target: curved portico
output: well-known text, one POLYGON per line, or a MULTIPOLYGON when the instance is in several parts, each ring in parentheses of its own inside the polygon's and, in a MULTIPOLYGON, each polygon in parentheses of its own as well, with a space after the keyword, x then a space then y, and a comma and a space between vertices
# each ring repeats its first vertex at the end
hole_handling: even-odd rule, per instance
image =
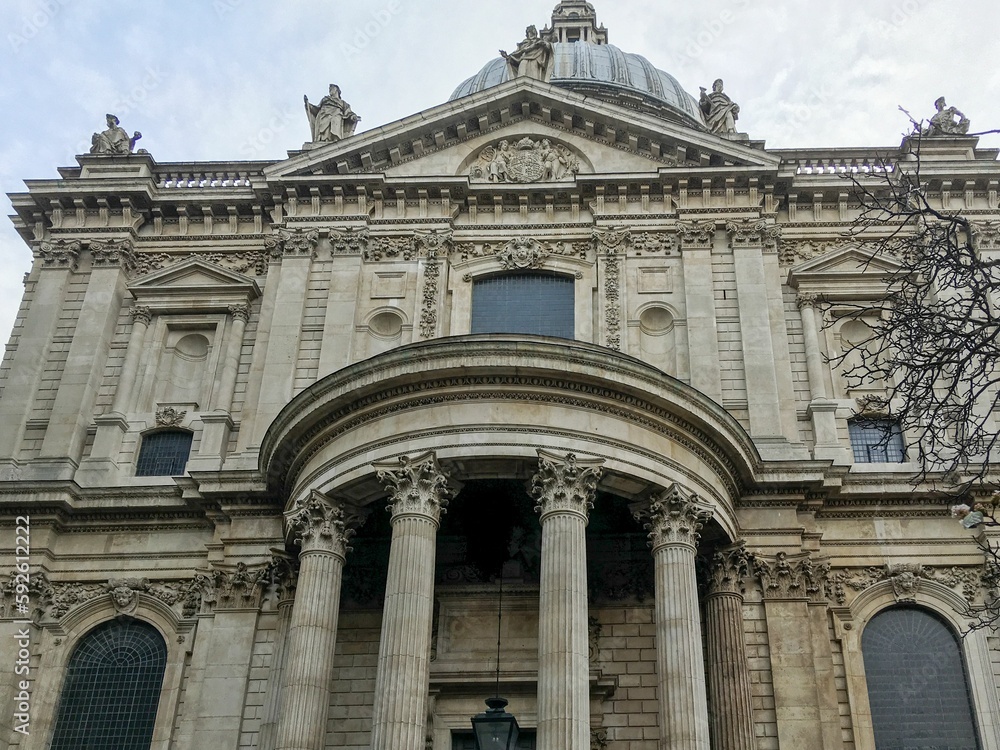
MULTIPOLYGON (((759 459, 746 433, 721 407, 693 389, 635 359, 595 346, 541 338, 488 335, 450 338, 404 347, 346 368, 300 393, 279 415, 265 437, 261 455, 269 485, 292 509, 318 494, 355 510, 390 495, 394 524, 382 635, 376 685, 411 684, 410 697, 426 692, 427 668, 433 594, 433 540, 438 528, 436 510, 405 535, 395 521, 402 503, 441 508, 463 482, 488 475, 533 480, 542 521, 542 603, 560 600, 559 591, 575 591, 570 608, 539 607, 539 747, 547 750, 580 744, 589 724, 587 661, 586 551, 582 535, 597 488, 632 502, 651 535, 656 563, 657 643, 662 737, 687 750, 708 749, 708 724, 694 560, 700 524, 711 516, 730 540, 739 539, 734 505, 751 480, 759 459), (426 627, 410 622, 424 646, 393 635, 392 624, 404 616, 426 619, 426 627), (401 493, 396 480, 415 468, 421 473, 403 482, 409 489, 401 493), (594 480, 581 486, 574 478, 584 465, 594 480), (565 503, 558 488, 573 487, 571 507, 565 503), (397 610, 403 602, 419 602, 408 615, 397 610), (403 545, 419 528, 423 543, 403 545)), ((391 695, 377 695, 373 742, 396 736, 406 748, 423 736, 423 706, 393 706, 391 695)), ((310 621, 316 613, 295 611, 292 619, 310 621)), ((320 728, 326 717, 319 713, 311 720, 320 728)), ((312 601, 300 590, 297 600, 312 601)))

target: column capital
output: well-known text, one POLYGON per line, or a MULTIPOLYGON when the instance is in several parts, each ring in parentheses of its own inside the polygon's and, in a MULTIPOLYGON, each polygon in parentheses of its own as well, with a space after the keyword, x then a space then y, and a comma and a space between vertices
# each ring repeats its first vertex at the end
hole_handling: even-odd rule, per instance
POLYGON ((588 521, 588 512, 593 507, 597 483, 602 473, 603 459, 590 459, 580 460, 573 452, 562 456, 539 449, 538 454, 539 469, 532 479, 530 491, 531 496, 537 500, 535 510, 540 513, 542 522, 549 516, 556 513, 571 513, 579 515, 588 521))
POLYGON ((388 509, 390 510, 392 523, 405 516, 421 516, 438 525, 453 492, 449 485, 449 475, 439 467, 434 451, 414 457, 402 456, 395 462, 373 464, 379 479, 390 493, 388 509))
POLYGON ((346 513, 344 506, 333 502, 319 492, 313 491, 308 497, 298 500, 293 508, 284 514, 287 539, 293 544, 301 545, 301 554, 313 552, 323 552, 344 560, 350 549, 348 542, 354 535, 359 519, 357 515, 346 513))
POLYGON ((696 221, 680 221, 676 223, 681 249, 712 249, 716 230, 716 224, 714 220, 696 221))
POLYGON ((776 249, 777 243, 781 236, 781 227, 762 219, 744 219, 727 222, 726 228, 733 248, 747 248, 756 247, 776 249))
POLYGON ((149 325, 152 319, 152 312, 150 307, 138 305, 132 307, 129 313, 133 323, 140 324, 147 326, 149 325))
POLYGON ((229 313, 235 320, 239 320, 245 323, 249 322, 251 312, 249 304, 244 304, 240 305, 231 305, 228 309, 229 313))
POLYGON ((741 543, 737 546, 716 550, 709 559, 704 571, 704 578, 708 596, 719 594, 733 594, 741 596, 745 591, 744 578, 750 574, 750 557, 741 543))
POLYGON ((686 546, 695 551, 700 538, 700 531, 706 521, 712 517, 712 511, 699 503, 697 497, 688 493, 678 485, 674 484, 652 500, 648 507, 635 513, 636 519, 643 523, 644 527, 648 532, 649 543, 655 553, 660 548, 670 546, 686 546))
POLYGON ((136 260, 134 245, 131 239, 126 238, 121 240, 95 241, 90 242, 89 247, 94 267, 121 268, 128 272, 135 268, 136 260))
POLYGON ((42 242, 38 244, 36 254, 41 260, 44 267, 67 268, 74 271, 77 269, 78 261, 82 246, 82 242, 75 240, 56 240, 52 242, 42 242))
POLYGON ((824 301, 822 294, 801 292, 796 297, 796 304, 800 310, 807 308, 813 309, 824 301))
POLYGON ((779 551, 771 560, 755 554, 753 558, 754 571, 760 579, 762 593, 764 600, 807 600, 817 602, 825 601, 825 590, 830 566, 828 562, 812 560, 811 553, 807 552, 790 556, 785 551, 779 551))

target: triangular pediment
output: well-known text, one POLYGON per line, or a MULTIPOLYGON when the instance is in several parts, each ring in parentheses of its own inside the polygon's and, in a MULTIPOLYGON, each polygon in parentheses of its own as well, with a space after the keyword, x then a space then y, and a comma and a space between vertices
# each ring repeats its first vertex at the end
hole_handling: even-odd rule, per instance
POLYGON ((198 258, 191 258, 149 274, 130 284, 128 288, 138 303, 162 310, 178 308, 193 310, 226 309, 231 306, 247 304, 261 295, 261 291, 256 281, 243 275, 198 258))
POLYGON ((654 173, 663 169, 714 167, 749 167, 772 170, 778 167, 780 158, 744 142, 726 139, 687 124, 673 122, 527 78, 519 78, 338 142, 317 146, 294 154, 265 170, 269 182, 319 175, 385 175, 391 177, 467 177, 470 164, 486 148, 496 146, 503 140, 533 138, 538 144, 544 138, 579 155, 582 175, 589 169, 595 174, 654 173))
POLYGON ((903 267, 898 261, 882 253, 875 254, 847 241, 838 244, 836 248, 793 266, 788 272, 788 284, 802 293, 821 295, 828 298, 849 299, 871 298, 884 294, 889 280, 903 267))

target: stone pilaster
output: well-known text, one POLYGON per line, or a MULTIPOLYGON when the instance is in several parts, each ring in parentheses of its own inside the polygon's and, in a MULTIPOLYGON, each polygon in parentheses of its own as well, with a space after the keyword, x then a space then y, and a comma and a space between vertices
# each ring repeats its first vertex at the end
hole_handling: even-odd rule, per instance
MULTIPOLYGON (((830 653, 829 633, 825 627, 817 653, 810 602, 823 597, 823 588, 818 579, 821 570, 805 552, 792 556, 780 551, 772 559, 755 554, 754 569, 759 578, 764 602, 772 670, 778 739, 780 747, 832 748, 826 720, 832 718, 824 708, 821 696, 827 692, 825 683, 832 680, 832 674, 817 672, 817 657, 824 651, 830 653)), ((834 703, 826 709, 837 707, 834 703)))
POLYGON ((709 750, 709 732, 704 660, 695 563, 700 529, 711 514, 677 485, 673 485, 637 515, 648 531, 654 559, 655 581, 656 637, 659 690, 661 747, 677 750, 709 750))
POLYGON ((539 450, 539 469, 532 479, 531 493, 537 502, 536 509, 540 514, 542 529, 539 607, 538 728, 538 750, 561 750, 590 747, 589 690, 589 644, 585 530, 594 499, 603 461, 578 459, 574 454, 560 456, 539 450))
POLYGON ((827 383, 829 368, 825 363, 818 336, 818 322, 815 308, 818 302, 817 296, 810 294, 798 294, 797 301, 802 319, 805 354, 811 394, 809 411, 813 424, 815 438, 814 457, 818 459, 832 459, 840 463, 849 461, 849 454, 845 447, 840 445, 836 422, 837 403, 831 400, 827 383))
POLYGON ((749 573, 748 556, 742 547, 716 551, 711 558, 706 577, 707 587, 704 612, 706 651, 706 671, 708 687, 710 730, 713 750, 755 750, 756 746, 753 719, 751 683, 747 663, 743 615, 742 610, 744 589, 743 580, 749 573))
POLYGON ((219 382, 219 388, 215 398, 215 408, 224 411, 230 411, 235 390, 240 356, 243 344, 246 326, 250 317, 250 305, 235 305, 228 308, 232 319, 223 367, 219 382))
POLYGON ((145 306, 135 306, 130 311, 132 326, 124 362, 119 377, 112 407, 112 412, 124 414, 129 410, 134 386, 137 377, 139 361, 142 353, 145 336, 152 319, 152 314, 150 308, 145 306))
POLYGON ((678 221, 679 244, 683 258, 683 275, 690 355, 691 385, 718 402, 722 403, 722 384, 719 365, 720 356, 717 315, 715 304, 715 285, 712 258, 716 229, 714 221, 684 222, 678 221))
POLYGON ((44 478, 71 478, 83 453, 87 431, 92 424, 94 405, 107 360, 126 289, 127 275, 135 265, 131 240, 126 239, 112 242, 90 242, 93 265, 62 374, 37 462, 39 473, 44 478))
POLYGON ((378 476, 390 492, 389 507, 391 514, 392 533, 375 688, 371 750, 425 750, 432 624, 436 534, 451 492, 447 474, 441 470, 433 453, 427 453, 415 458, 401 457, 397 463, 375 465, 378 476))
POLYGON ((780 441, 783 437, 783 425, 781 413, 776 365, 777 357, 770 315, 770 303, 764 259, 764 247, 766 242, 774 242, 767 235, 776 229, 762 220, 731 221, 727 226, 734 258, 745 373, 751 436, 765 440, 780 441))
POLYGON ((10 364, 0 405, 0 464, 16 464, 29 414, 33 408, 38 387, 59 321, 69 282, 76 268, 81 246, 80 241, 59 241, 54 243, 42 242, 37 246, 34 276, 35 284, 29 309, 19 334, 17 348, 11 353, 10 364))
POLYGON ((343 567, 353 531, 349 526, 350 519, 343 509, 315 491, 310 497, 300 502, 285 515, 286 532, 292 542, 301 545, 300 564, 295 600, 290 621, 276 745, 277 750, 312 750, 324 746, 338 620, 343 567))

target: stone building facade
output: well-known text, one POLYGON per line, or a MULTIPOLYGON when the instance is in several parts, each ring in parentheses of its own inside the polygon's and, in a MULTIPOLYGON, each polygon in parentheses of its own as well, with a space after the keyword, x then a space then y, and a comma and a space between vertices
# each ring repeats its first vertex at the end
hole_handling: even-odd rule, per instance
MULTIPOLYGON (((865 174, 908 156, 908 147, 773 150, 735 130, 739 112, 719 81, 698 100, 643 58, 614 48, 588 2, 563 1, 549 24, 461 85, 450 102, 358 135, 355 116, 337 90, 308 109, 314 133, 332 133, 277 162, 159 163, 112 121, 78 163, 12 197, 17 227, 36 255, 0 374, 0 502, 7 559, 29 559, 1 589, 0 638, 25 656, 25 670, 0 672, 0 732, 11 747, 249 750, 443 750, 472 747, 469 719, 498 688, 523 729, 521 746, 550 750, 869 750, 910 747, 1000 749, 1000 649, 987 632, 965 633, 968 607, 982 601, 982 552, 948 513, 947 500, 912 482, 915 467, 893 441, 878 441, 856 414, 885 384, 848 384, 834 358, 864 336, 865 320, 851 311, 882 292, 891 261, 872 261, 844 235, 859 208, 845 174, 865 174), (30 695, 30 735, 12 710, 30 695)), ((924 139, 924 177, 941 207, 962 210, 981 226, 984 253, 1000 243, 998 154, 959 132, 924 139)))

